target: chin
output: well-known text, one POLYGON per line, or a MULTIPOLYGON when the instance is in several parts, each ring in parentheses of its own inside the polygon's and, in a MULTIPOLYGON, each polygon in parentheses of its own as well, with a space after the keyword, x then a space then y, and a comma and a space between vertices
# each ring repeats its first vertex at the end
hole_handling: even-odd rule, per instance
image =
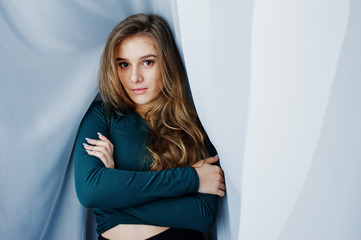
POLYGON ((147 104, 151 101, 143 100, 134 100, 136 101, 133 100, 134 103, 138 105, 142 105, 147 104))
POLYGON ((155 99, 136 99, 132 101, 137 105, 150 105, 148 104, 153 105, 150 103, 154 102, 155 99))

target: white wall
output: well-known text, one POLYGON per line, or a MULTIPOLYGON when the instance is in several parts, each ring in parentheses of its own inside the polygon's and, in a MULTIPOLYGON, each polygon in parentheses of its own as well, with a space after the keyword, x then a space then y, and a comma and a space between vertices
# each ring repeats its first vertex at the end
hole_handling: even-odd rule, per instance
POLYGON ((279 239, 361 239, 361 231, 358 226, 361 221, 361 189, 358 185, 361 179, 359 172, 361 165, 361 128, 359 124, 361 119, 361 7, 360 1, 307 1, 266 0, 246 1, 178 1, 178 5, 183 49, 193 95, 199 113, 207 131, 220 153, 222 166, 225 170, 228 190, 227 196, 222 202, 221 214, 218 223, 218 239, 266 240, 279 239))

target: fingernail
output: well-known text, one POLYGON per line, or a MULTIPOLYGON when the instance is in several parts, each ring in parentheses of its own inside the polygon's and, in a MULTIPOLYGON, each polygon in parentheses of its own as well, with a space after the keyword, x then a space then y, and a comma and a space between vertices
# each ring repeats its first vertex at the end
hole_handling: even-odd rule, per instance
POLYGON ((85 138, 86 141, 90 141, 92 139, 88 138, 85 138))
POLYGON ((88 144, 84 143, 82 144, 85 146, 90 146, 88 144))
POLYGON ((213 156, 215 157, 219 157, 218 153, 217 155, 213 156))
POLYGON ((104 136, 99 132, 96 133, 100 136, 104 136))
POLYGON ((91 152, 89 151, 91 150, 86 150, 87 153, 91 152))

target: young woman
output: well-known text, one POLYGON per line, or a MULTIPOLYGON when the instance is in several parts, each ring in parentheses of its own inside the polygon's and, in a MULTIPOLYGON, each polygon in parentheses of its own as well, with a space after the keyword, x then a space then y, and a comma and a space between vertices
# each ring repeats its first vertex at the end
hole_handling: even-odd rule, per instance
POLYGON ((80 126, 76 142, 74 155, 75 161, 75 181, 77 195, 83 206, 94 209, 99 239, 204 239, 202 233, 210 229, 216 218, 218 197, 224 196, 225 187, 223 172, 220 167, 214 164, 218 161, 215 150, 202 128, 196 113, 187 99, 186 92, 186 76, 182 62, 168 26, 163 18, 153 15, 136 14, 127 18, 117 25, 109 36, 102 56, 99 75, 99 88, 103 101, 93 103, 84 117, 80 126))

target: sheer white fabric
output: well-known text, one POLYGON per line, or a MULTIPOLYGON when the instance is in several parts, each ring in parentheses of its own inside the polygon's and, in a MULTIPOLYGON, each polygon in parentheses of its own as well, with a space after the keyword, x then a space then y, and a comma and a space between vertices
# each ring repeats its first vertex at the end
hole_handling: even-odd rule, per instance
POLYGON ((97 92, 97 74, 99 59, 107 35, 120 20, 132 14, 140 12, 161 14, 169 21, 183 55, 195 104, 203 124, 219 153, 226 174, 227 196, 221 200, 217 228, 209 238, 222 240, 235 239, 249 240, 278 239, 361 239, 359 224, 361 220, 360 158, 361 123, 361 46, 361 2, 356 0, 322 1, 239 1, 191 0, 153 1, 144 0, 130 1, 50 1, 40 0, 31 3, 27 1, 0 1, 0 70, 2 75, 0 93, 0 129, 3 135, 0 139, 0 239, 96 239, 93 217, 79 203, 75 194, 71 156, 74 139, 81 119, 97 92))

